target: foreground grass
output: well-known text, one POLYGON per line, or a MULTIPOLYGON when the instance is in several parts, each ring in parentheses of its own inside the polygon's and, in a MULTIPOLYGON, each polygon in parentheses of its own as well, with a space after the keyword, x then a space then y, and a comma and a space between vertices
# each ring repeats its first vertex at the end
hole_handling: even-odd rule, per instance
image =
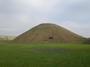
POLYGON ((0 67, 90 67, 90 45, 76 44, 20 44, 10 43, 12 44, 8 43, 8 44, 3 43, 1 44, 0 45, 0 67))

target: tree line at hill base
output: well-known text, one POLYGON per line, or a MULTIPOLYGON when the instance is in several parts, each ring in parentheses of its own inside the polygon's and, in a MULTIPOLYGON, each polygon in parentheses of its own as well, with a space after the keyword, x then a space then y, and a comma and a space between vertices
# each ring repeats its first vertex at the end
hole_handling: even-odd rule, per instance
POLYGON ((86 44, 90 44, 90 38, 86 38, 84 42, 86 44))

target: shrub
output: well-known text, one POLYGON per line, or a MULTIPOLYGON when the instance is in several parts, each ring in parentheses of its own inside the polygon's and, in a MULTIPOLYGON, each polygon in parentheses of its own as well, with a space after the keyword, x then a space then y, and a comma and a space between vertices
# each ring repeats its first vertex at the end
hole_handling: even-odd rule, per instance
POLYGON ((86 44, 90 44, 90 38, 87 38, 84 43, 86 44))

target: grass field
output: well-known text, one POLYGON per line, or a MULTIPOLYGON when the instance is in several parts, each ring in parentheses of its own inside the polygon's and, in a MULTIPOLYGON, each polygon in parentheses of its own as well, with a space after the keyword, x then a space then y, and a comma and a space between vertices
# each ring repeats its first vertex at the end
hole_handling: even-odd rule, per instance
POLYGON ((90 45, 80 44, 21 44, 9 43, 5 44, 7 43, 1 43, 0 46, 0 67, 90 67, 90 45))

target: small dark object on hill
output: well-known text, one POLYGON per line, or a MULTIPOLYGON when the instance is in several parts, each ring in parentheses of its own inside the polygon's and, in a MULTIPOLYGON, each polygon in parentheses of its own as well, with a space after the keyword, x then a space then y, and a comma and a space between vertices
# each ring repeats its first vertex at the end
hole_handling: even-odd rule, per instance
POLYGON ((49 37, 49 39, 53 39, 53 37, 49 37))

